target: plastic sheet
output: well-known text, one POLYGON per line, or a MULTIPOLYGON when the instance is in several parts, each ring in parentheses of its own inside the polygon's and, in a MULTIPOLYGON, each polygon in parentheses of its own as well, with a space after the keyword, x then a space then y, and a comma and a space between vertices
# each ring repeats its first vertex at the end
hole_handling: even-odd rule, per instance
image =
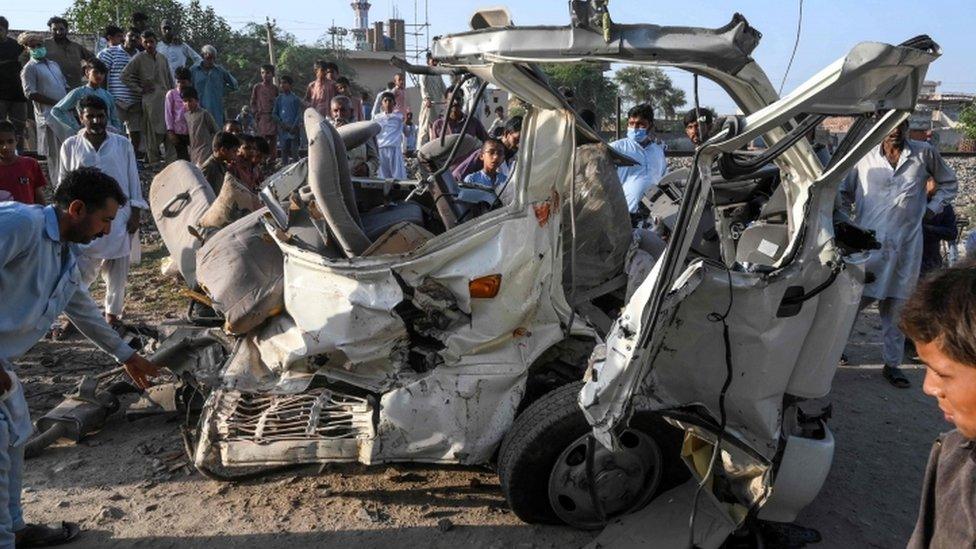
MULTIPOLYGON (((625 258, 632 241, 632 231, 629 213, 615 165, 608 148, 602 144, 589 144, 577 148, 574 162, 576 231, 575 250, 575 285, 579 292, 595 287, 623 272, 625 258)), ((565 200, 562 221, 564 289, 569 293, 572 282, 570 276, 570 247, 572 238, 569 207, 571 201, 565 200)))

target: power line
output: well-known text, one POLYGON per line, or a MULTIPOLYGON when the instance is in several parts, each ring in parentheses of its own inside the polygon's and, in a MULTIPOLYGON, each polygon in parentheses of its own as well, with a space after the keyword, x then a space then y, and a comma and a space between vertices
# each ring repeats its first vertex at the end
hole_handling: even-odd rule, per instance
POLYGON ((803 15, 803 0, 799 0, 799 10, 795 42, 793 48, 789 61, 780 86, 778 94, 782 97, 783 88, 785 85, 786 80, 791 68, 797 51, 801 35, 803 15))

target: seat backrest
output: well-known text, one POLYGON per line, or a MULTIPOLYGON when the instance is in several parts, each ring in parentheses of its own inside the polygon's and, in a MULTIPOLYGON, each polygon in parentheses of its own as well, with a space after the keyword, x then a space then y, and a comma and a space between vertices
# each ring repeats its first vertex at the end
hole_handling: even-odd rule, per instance
POLYGON ((347 151, 355 148, 365 143, 380 133, 382 129, 378 123, 371 121, 362 121, 345 124, 337 129, 347 151))
POLYGON ((363 230, 358 212, 343 141, 336 129, 320 114, 313 109, 307 109, 304 116, 305 128, 309 137, 308 158, 308 183, 316 199, 316 203, 325 218, 332 233, 347 257, 358 256, 370 246, 371 242, 363 230))

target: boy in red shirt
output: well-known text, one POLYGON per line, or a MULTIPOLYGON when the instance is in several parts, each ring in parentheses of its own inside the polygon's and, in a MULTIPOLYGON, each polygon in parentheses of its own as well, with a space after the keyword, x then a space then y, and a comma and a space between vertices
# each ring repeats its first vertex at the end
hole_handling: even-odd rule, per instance
POLYGON ((16 151, 17 139, 14 125, 8 121, 0 121, 0 202, 7 201, 15 201, 27 204, 37 204, 44 205, 45 201, 41 190, 46 184, 46 180, 38 162, 32 158, 19 156, 16 151))

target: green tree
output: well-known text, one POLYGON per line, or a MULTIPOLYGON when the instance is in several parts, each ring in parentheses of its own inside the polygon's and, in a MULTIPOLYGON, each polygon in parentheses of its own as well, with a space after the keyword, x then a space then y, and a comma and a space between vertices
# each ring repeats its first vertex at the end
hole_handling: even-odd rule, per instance
POLYGON ((686 100, 684 91, 675 87, 670 78, 661 69, 636 66, 629 66, 617 71, 614 80, 620 87, 622 96, 629 100, 631 104, 649 103, 660 113, 669 118, 673 118, 679 108, 685 105, 686 100))
POLYGON ((175 0, 74 0, 74 4, 65 11, 64 16, 71 23, 74 30, 85 33, 101 33, 105 26, 111 23, 118 24, 124 28, 128 26, 129 19, 132 13, 139 12, 147 14, 150 20, 156 27, 164 19, 169 19, 180 27, 184 22, 185 6, 175 0))
POLYGON ((976 139, 976 104, 971 104, 964 108, 960 113, 958 121, 961 127, 963 134, 969 139, 976 139))
POLYGON ((568 87, 574 91, 576 106, 577 110, 590 109, 595 113, 598 121, 614 116, 616 99, 616 89, 611 80, 605 76, 601 65, 588 63, 558 64, 545 64, 541 67, 548 77, 551 84, 557 87, 568 87))

